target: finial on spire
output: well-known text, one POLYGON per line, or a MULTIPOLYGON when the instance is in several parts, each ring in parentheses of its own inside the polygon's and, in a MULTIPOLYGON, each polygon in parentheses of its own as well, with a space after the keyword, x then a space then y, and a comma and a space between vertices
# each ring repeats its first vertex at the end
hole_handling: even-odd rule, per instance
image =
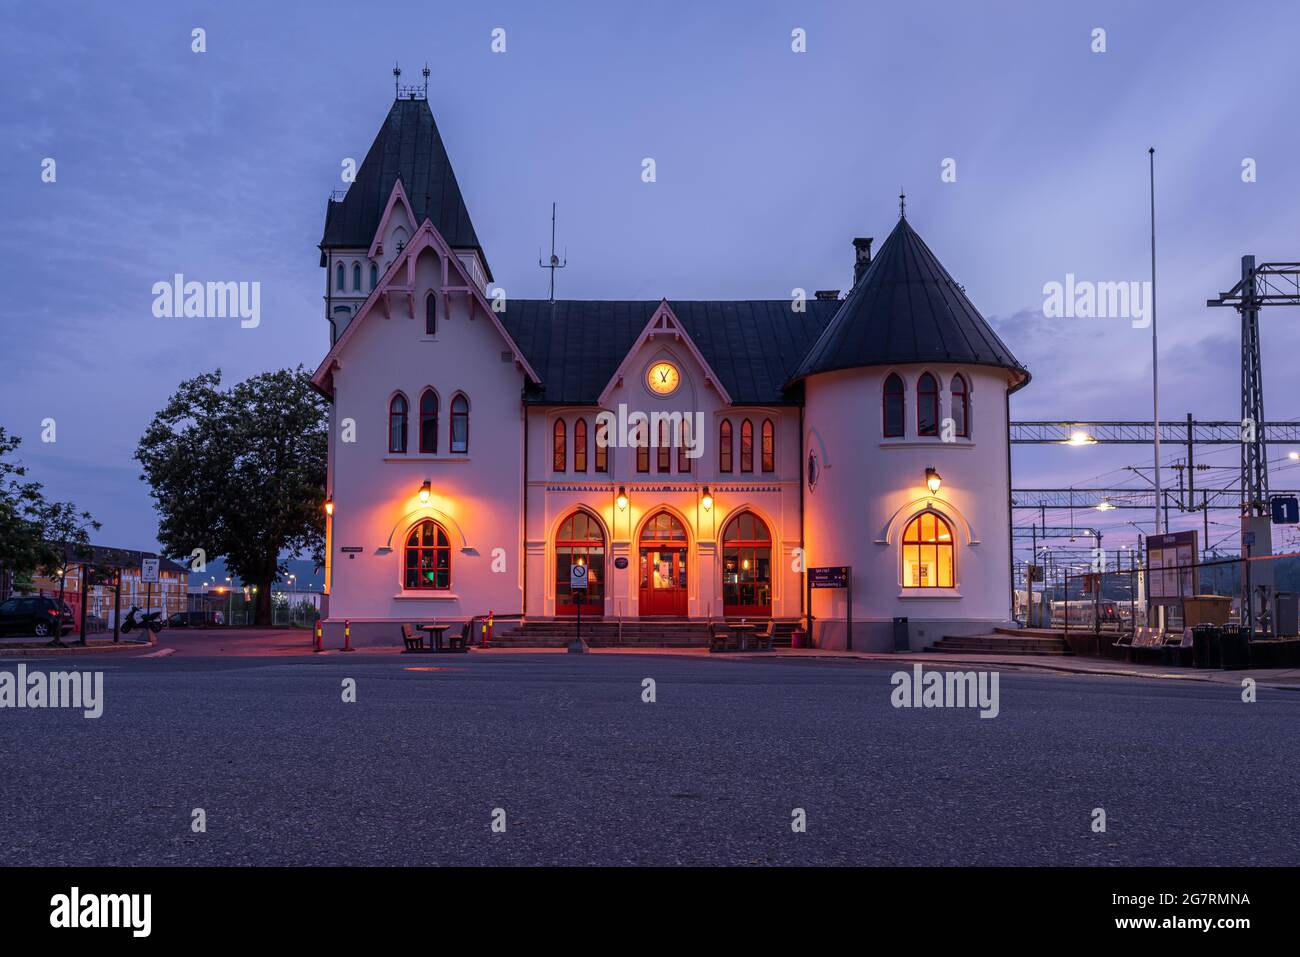
POLYGON ((396 62, 392 72, 394 77, 395 87, 395 95, 398 95, 400 87, 400 82, 401 70, 399 65, 396 62))
POLYGON ((899 198, 900 220, 906 218, 905 213, 905 207, 906 201, 905 194, 900 186, 900 191, 899 198))
POLYGON ((426 60, 422 73, 424 80, 423 87, 424 85, 425 98, 427 99, 428 82, 431 72, 426 60))

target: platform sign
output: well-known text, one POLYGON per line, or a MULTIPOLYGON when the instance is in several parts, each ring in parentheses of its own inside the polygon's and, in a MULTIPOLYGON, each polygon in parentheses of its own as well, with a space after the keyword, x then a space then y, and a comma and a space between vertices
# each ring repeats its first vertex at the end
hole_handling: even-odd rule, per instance
POLYGON ((826 567, 810 567, 808 571, 810 588, 848 588, 850 566, 828 566, 826 567))
POLYGON ((1186 597, 1192 597, 1196 592, 1197 531, 1190 530, 1147 537, 1148 597, 1151 602, 1157 604, 1177 603, 1186 597))
POLYGON ((570 568, 570 588, 575 591, 586 589, 588 580, 588 567, 584 564, 572 564, 570 568))
POLYGON ((156 558, 142 558, 141 565, 141 583, 159 583, 159 577, 160 559, 156 558))
POLYGON ((1295 496, 1276 496, 1271 499, 1271 516, 1273 524, 1300 524, 1300 500, 1295 496))

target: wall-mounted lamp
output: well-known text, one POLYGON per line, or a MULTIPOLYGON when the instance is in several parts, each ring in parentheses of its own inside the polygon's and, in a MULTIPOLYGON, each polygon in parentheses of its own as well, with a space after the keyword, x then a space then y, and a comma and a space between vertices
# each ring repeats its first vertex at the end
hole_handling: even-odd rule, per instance
POLYGON ((932 467, 927 467, 925 471, 926 479, 926 484, 931 494, 937 494, 942 484, 942 480, 937 470, 932 467))
POLYGON ((703 490, 701 502, 704 509, 709 511, 712 507, 713 503, 713 498, 710 490, 708 486, 705 486, 703 490))
POLYGON ((626 510, 628 503, 628 499, 625 487, 620 485, 616 499, 616 503, 619 510, 626 510))
POLYGON ((332 516, 334 512, 334 504, 332 496, 326 498, 324 505, 325 512, 328 516, 332 516))
POLYGON ((425 480, 422 484, 419 491, 419 499, 422 504, 428 504, 431 494, 431 483, 429 480, 425 480))

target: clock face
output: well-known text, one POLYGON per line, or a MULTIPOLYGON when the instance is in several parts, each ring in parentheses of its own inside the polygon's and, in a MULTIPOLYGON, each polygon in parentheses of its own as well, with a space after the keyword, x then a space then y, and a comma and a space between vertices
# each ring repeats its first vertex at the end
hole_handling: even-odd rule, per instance
POLYGON ((653 364, 647 372, 647 385, 652 392, 659 395, 670 395, 677 389, 680 383, 680 374, 678 370, 671 362, 661 361, 653 364))

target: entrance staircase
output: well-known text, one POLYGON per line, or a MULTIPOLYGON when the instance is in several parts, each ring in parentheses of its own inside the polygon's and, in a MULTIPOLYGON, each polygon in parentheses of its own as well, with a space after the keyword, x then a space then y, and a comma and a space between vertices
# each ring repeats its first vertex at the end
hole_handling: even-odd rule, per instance
POLYGON ((930 652, 960 654, 987 654, 1043 656, 1067 656, 1072 654, 1067 642, 1059 633, 1045 629, 1036 629, 1005 627, 995 627, 992 632, 985 634, 954 636, 946 636, 926 649, 930 652))
MULTIPOLYGON (((617 620, 584 618, 581 625, 582 637, 592 648, 707 648, 709 643, 708 623, 704 621, 644 618, 624 619, 621 624, 617 620)), ((521 648, 563 647, 577 636, 576 621, 571 618, 530 618, 522 621, 498 624, 488 647, 521 648)), ((790 647, 790 634, 797 622, 778 620, 774 634, 773 647, 790 647)))

